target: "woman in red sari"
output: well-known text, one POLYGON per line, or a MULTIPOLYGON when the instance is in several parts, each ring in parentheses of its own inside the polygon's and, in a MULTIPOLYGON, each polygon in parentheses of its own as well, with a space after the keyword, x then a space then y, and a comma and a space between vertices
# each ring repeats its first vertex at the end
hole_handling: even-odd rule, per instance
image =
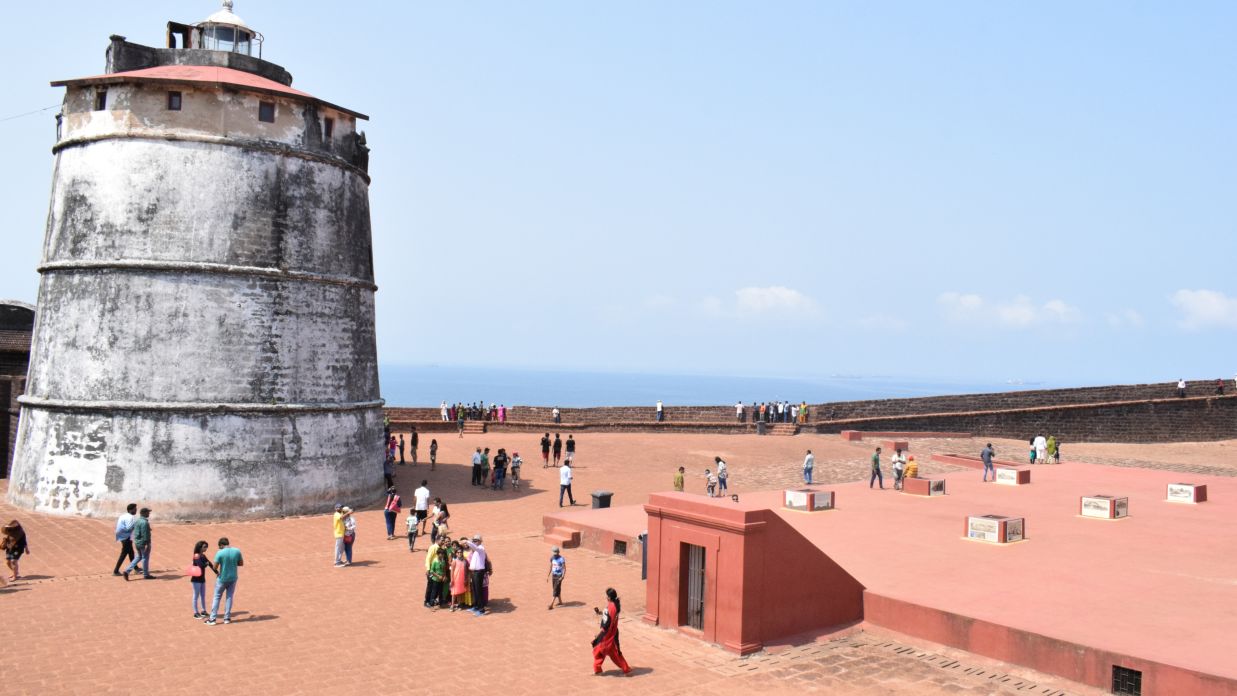
POLYGON ((601 674, 604 660, 608 656, 626 675, 630 674, 631 669, 621 653, 619 642, 618 621, 621 605, 616 591, 612 588, 607 588, 606 593, 608 600, 606 609, 594 608, 595 613, 601 615, 601 631, 593 641, 594 673, 601 674))

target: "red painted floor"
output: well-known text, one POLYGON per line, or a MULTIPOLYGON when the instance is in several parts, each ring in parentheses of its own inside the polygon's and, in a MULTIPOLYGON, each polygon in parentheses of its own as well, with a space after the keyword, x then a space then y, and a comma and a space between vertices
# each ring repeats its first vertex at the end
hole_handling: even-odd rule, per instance
MULTIPOLYGON (((1076 643, 1230 678, 1237 678, 1237 661, 1232 659, 1232 628, 1237 625, 1237 536, 1230 525, 1237 516, 1237 480, 1191 475, 1189 483, 1206 483, 1211 500, 1195 506, 1164 502, 1166 484, 1183 481, 1180 473, 1078 464, 1033 466, 1033 484, 1020 486, 984 484, 978 471, 947 474, 949 496, 928 498, 870 489, 863 482, 837 486, 837 511, 811 514, 786 512, 781 515, 861 582, 871 592, 1076 643), (964 516, 987 514, 1026 517, 1027 541, 1001 546, 963 539, 964 516), (1079 496, 1094 494, 1130 497, 1130 517, 1113 521, 1078 517, 1079 496)), ((743 502, 777 505, 778 492, 751 495, 743 502)))
MULTIPOLYGON (((1033 484, 1018 487, 983 483, 979 470, 947 473, 949 496, 930 498, 901 494, 890 488, 870 490, 865 482, 815 487, 837 492, 837 510, 817 513, 782 511, 781 516, 846 569, 872 593, 1061 640, 1232 679, 1237 678, 1237 661, 1232 659, 1232 627, 1237 625, 1237 536, 1230 525, 1237 517, 1237 479, 1067 462, 1033 467, 1033 484), (1027 541, 1001 546, 964 539, 964 517, 984 513, 1026 518, 1027 541), (1118 521, 1079 517, 1079 496, 1097 494, 1129 497, 1130 516, 1118 521), (1164 502, 1167 483, 1206 483, 1210 500, 1197 506, 1164 502)), ((640 506, 570 512, 573 526, 588 526, 634 535, 646 527, 640 506)), ((781 490, 742 494, 739 504, 720 497, 714 504, 747 509, 781 508, 781 490)))

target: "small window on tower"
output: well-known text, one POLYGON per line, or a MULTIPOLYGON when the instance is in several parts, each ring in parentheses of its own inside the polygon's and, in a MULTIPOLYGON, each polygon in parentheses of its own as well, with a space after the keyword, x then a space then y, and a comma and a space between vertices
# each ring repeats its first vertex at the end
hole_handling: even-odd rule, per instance
POLYGON ((101 88, 96 90, 95 95, 95 110, 106 110, 107 106, 107 89, 101 88))
POLYGON ((330 118, 324 118, 324 140, 328 141, 332 139, 333 135, 334 119, 330 118))
POLYGON ((259 105, 259 120, 263 122, 273 123, 275 120, 275 104, 272 102, 261 101, 259 105))
POLYGON ((167 109, 173 111, 180 111, 182 106, 182 93, 179 91, 169 91, 167 94, 167 109))

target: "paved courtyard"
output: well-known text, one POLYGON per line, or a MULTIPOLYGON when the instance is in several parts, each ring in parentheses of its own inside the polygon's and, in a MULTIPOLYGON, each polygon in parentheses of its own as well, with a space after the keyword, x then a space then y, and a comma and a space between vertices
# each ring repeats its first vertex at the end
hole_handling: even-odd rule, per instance
MULTIPOLYGON (((743 659, 639 620, 645 604, 638 563, 570 549, 563 607, 547 612, 549 588, 544 576, 549 547, 541 541, 541 515, 557 508, 557 471, 541 469, 536 443, 541 433, 439 437, 439 467, 403 465, 396 476, 405 498, 422 478, 452 506, 454 534, 482 533, 493 561, 492 614, 484 617, 422 608, 424 546, 410 555, 403 541, 386 541, 381 512, 371 504, 360 513, 356 565, 334 569, 328 499, 321 516, 226 524, 161 524, 157 508, 152 516, 155 581, 125 580, 110 575, 118 547, 112 540, 113 521, 50 517, 0 505, 0 519, 20 519, 28 530, 32 554, 22 561, 23 579, 0 590, 7 649, 0 652, 5 694, 175 692, 224 689, 241 693, 315 694, 328 692, 433 694, 478 688, 508 694, 629 692, 654 694, 818 692, 868 694, 1091 694, 1097 691, 975 656, 859 626, 842 633, 808 638, 743 659), (208 627, 192 619, 189 582, 181 573, 198 538, 213 542, 225 535, 244 553, 233 625, 208 627), (607 586, 614 586, 623 598, 622 648, 636 672, 624 680, 610 664, 604 677, 591 676, 589 642, 597 629, 593 612, 607 586), (525 490, 497 492, 469 487, 468 456, 476 445, 520 451, 525 459, 525 490)), ((729 461, 733 493, 778 488, 798 482, 803 452, 814 449, 817 481, 838 482, 864 478, 871 442, 847 443, 834 436, 771 437, 681 434, 581 434, 577 457, 576 500, 586 505, 591 489, 612 490, 617 504, 640 502, 649 491, 668 489, 675 467, 686 466, 690 490, 704 491, 702 472, 716 454, 729 461)), ((1190 471, 1198 465, 1237 473, 1237 442, 1183 446, 1074 445, 1066 454, 1190 471)), ((982 440, 916 441, 916 450, 978 452, 982 440)), ((1001 456, 1023 456, 1023 442, 996 441, 1001 456)), ((924 462, 925 472, 948 468, 924 462)))

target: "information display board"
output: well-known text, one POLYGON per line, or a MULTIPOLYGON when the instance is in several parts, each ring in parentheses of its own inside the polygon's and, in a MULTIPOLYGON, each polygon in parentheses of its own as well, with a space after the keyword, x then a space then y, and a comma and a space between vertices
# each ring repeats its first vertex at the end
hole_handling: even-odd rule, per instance
POLYGON ((1186 503, 1191 504, 1205 502, 1207 499, 1207 486, 1185 483, 1176 483, 1167 485, 1167 501, 1171 502, 1186 503))
POLYGON ((1080 516, 1103 519, 1118 519, 1128 516, 1128 498, 1103 495, 1094 495, 1080 497, 1080 516))
POLYGON ((1025 519, 1018 517, 1010 517, 998 515, 985 515, 981 516, 967 516, 966 521, 966 535, 967 539, 999 544, 1010 543, 1025 540, 1025 519))

